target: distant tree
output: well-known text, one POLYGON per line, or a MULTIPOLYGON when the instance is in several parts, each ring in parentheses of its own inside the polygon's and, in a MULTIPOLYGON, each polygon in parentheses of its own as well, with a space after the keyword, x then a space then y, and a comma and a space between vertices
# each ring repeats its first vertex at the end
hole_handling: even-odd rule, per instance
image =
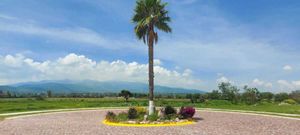
POLYGON ((238 104, 239 98, 239 90, 236 86, 232 86, 231 83, 227 83, 224 82, 220 83, 218 87, 219 87, 219 89, 221 92, 221 99, 231 101, 231 102, 236 104, 237 102, 238 104))
POLYGON ((12 98, 17 98, 17 93, 13 92, 11 95, 12 98))
POLYGON ((38 93, 40 94, 36 94, 35 99, 36 100, 45 100, 46 96, 46 94, 42 93, 38 93))
POLYGON ((183 99, 185 97, 182 95, 176 94, 176 99, 183 99))
POLYGON ((295 90, 297 91, 292 91, 289 95, 289 97, 299 103, 300 103, 300 90, 295 90))
POLYGON ((194 102, 192 99, 192 94, 186 94, 186 99, 190 99, 190 100, 193 104, 194 102))
POLYGON ((244 90, 246 91, 242 94, 242 100, 247 104, 253 104, 257 103, 260 99, 260 93, 257 88, 249 88, 248 86, 244 86, 244 90))
POLYGON ((1 89, 0 92, 0 98, 4 97, 4 93, 1 89))
POLYGON ((7 91, 7 94, 6 94, 8 98, 11 98, 12 97, 12 93, 11 95, 10 91, 7 91))
POLYGON ((275 101, 277 102, 281 102, 289 98, 289 95, 287 93, 283 92, 281 93, 275 94, 275 101))
POLYGON ((52 97, 52 92, 53 91, 49 90, 47 92, 47 97, 50 98, 52 97))
POLYGON ((208 93, 208 98, 213 100, 217 100, 221 98, 221 93, 217 90, 213 90, 212 92, 208 93))
POLYGON ((268 100, 266 101, 271 102, 274 97, 274 94, 270 92, 264 92, 260 93, 260 98, 263 100, 268 100))
POLYGON ((198 98, 200 103, 204 103, 208 98, 208 95, 206 94, 201 94, 196 98, 198 98))
POLYGON ((189 101, 192 103, 196 103, 198 98, 199 98, 199 94, 188 94, 187 93, 186 98, 191 100, 189 101))
POLYGON ((126 90, 122 90, 119 94, 119 96, 121 96, 125 98, 126 102, 128 102, 129 97, 133 95, 132 94, 130 91, 126 90))

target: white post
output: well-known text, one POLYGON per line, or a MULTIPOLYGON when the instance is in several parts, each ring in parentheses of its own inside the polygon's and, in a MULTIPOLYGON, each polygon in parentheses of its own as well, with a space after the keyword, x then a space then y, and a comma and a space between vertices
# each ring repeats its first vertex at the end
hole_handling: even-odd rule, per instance
POLYGON ((150 115, 154 114, 155 110, 154 103, 154 101, 149 100, 149 110, 148 108, 149 112, 149 116, 150 115))

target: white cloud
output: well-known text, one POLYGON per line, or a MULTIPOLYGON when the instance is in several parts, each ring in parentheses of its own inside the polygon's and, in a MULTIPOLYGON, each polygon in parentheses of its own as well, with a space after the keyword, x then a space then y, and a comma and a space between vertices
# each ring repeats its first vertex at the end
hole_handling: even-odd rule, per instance
MULTIPOLYGON (((136 62, 132 62, 128 63, 124 61, 120 60, 113 61, 111 62, 107 61, 103 61, 97 62, 82 55, 72 53, 64 57, 59 58, 56 60, 39 62, 19 54, 15 55, 0 56, 0 84, 14 83, 19 82, 29 81, 50 80, 70 79, 75 80, 81 80, 88 79, 102 81, 121 81, 140 82, 147 83, 148 77, 147 79, 148 65, 146 64, 141 64, 136 62)), ((185 69, 182 73, 175 70, 169 70, 163 67, 158 64, 154 65, 155 78, 156 84, 162 85, 178 87, 193 88, 197 88, 199 89, 202 83, 199 79, 193 77, 191 69, 185 69)), ((156 60, 157 62, 161 60, 156 60)))
POLYGON ((265 83, 265 87, 270 88, 274 87, 272 86, 274 85, 270 82, 266 82, 268 83, 265 83))
POLYGON ((281 89, 286 89, 286 88, 290 89, 294 89, 293 88, 292 84, 285 80, 278 80, 277 82, 279 85, 281 89))
MULTIPOLYGON (((282 75, 282 67, 279 65, 284 65, 288 63, 296 67, 300 64, 296 62, 300 59, 298 50, 292 51, 285 49, 289 44, 284 42, 280 43, 274 42, 274 40, 280 40, 280 38, 274 38, 272 33, 265 34, 259 33, 264 37, 257 36, 257 29, 250 28, 247 24, 239 23, 235 23, 234 20, 226 18, 223 13, 216 7, 204 4, 199 8, 192 8, 178 7, 172 13, 177 15, 174 21, 174 32, 169 39, 167 35, 161 40, 157 54, 158 58, 173 62, 174 64, 182 67, 187 66, 196 72, 198 71, 204 74, 208 74, 208 78, 218 73, 222 73, 230 75, 230 79, 236 82, 246 82, 250 84, 249 79, 257 78, 264 78, 265 83, 264 85, 269 88, 272 86, 272 90, 279 89, 273 80, 278 80, 282 75), (184 22, 187 20, 192 20, 187 24, 179 22, 184 22), (204 28, 202 29, 194 29, 196 28, 204 28)), ((294 74, 289 74, 288 78, 296 78, 299 71, 289 65, 288 70, 293 70, 294 74)), ((214 84, 215 80, 209 80, 214 84)), ((217 76, 223 76, 222 74, 217 76)))
POLYGON ((234 83, 226 77, 224 76, 222 76, 218 78, 216 82, 217 82, 217 84, 224 82, 225 83, 234 83))
POLYGON ((105 40, 100 34, 88 29, 79 27, 75 28, 68 28, 70 29, 64 28, 65 29, 59 28, 51 28, 43 27, 33 24, 7 23, 0 23, 0 31, 12 32, 26 34, 34 35, 39 36, 43 36, 50 37, 54 39, 61 39, 76 42, 89 44, 98 45, 102 45, 105 41, 105 40))
POLYGON ((157 65, 158 66, 163 64, 161 60, 157 59, 154 59, 154 65, 157 65))
POLYGON ((17 20, 17 18, 15 17, 3 14, 0 14, 0 19, 11 20, 17 20))
POLYGON ((38 37, 45 38, 46 42, 53 41, 59 41, 59 42, 63 41, 70 42, 74 47, 74 44, 81 45, 86 45, 102 47, 102 48, 116 50, 123 50, 124 48, 139 52, 139 53, 144 51, 146 47, 141 46, 136 44, 142 44, 142 42, 139 42, 135 39, 129 39, 123 36, 118 37, 116 34, 115 33, 113 37, 102 34, 89 28, 77 26, 78 27, 51 27, 44 25, 40 24, 40 22, 36 22, 35 20, 31 20, 3 14, 0 14, 0 32, 5 32, 21 34, 28 35, 32 35, 38 37), (117 36, 119 40, 115 40, 117 36))
POLYGON ((278 83, 281 90, 288 91, 299 89, 300 89, 300 80, 296 81, 292 81, 282 80, 278 80, 277 83, 278 83))
POLYGON ((283 68, 283 70, 287 71, 291 71, 292 69, 293 68, 289 65, 285 65, 283 68))
POLYGON ((256 78, 255 78, 250 85, 254 87, 263 88, 272 88, 273 86, 274 85, 270 82, 267 82, 260 80, 256 78))
POLYGON ((193 74, 191 73, 193 73, 191 69, 186 69, 184 70, 182 75, 185 76, 189 76, 193 74))
POLYGON ((257 79, 255 79, 251 82, 255 85, 263 85, 264 83, 264 81, 262 81, 256 78, 257 79))
POLYGON ((21 65, 22 60, 24 59, 23 55, 19 54, 15 55, 17 56, 7 55, 3 58, 3 63, 11 67, 20 67, 21 65))
POLYGON ((292 84, 296 86, 297 87, 299 87, 300 85, 300 80, 298 81, 292 81, 292 84))

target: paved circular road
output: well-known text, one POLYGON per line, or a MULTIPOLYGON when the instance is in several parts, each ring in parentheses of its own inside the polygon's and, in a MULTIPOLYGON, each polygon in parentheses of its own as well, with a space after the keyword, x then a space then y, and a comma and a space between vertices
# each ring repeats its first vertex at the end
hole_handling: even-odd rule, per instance
POLYGON ((195 117, 201 118, 197 123, 193 125, 169 127, 114 127, 101 124, 107 110, 88 110, 90 111, 68 112, 37 115, 36 115, 4 120, 5 121, 0 122, 0 134, 3 135, 95 135, 167 135, 300 135, 300 120, 254 115, 220 112, 214 112, 198 111, 195 117))

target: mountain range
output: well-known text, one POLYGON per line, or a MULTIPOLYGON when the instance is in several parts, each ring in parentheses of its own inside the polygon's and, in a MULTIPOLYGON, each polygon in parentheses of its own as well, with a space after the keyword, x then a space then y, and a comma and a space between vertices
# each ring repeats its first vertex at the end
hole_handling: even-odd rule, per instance
MULTIPOLYGON (((0 86, 0 90, 5 91, 9 91, 19 93, 38 93, 45 92, 49 90, 50 90, 54 93, 115 93, 119 92, 123 89, 126 89, 132 91, 130 92, 139 93, 148 93, 148 85, 144 83, 133 82, 111 81, 99 82, 101 81, 85 80, 80 81, 68 80, 50 80, 52 81, 47 80, 47 81, 32 82, 28 82, 20 83, 9 85, 4 85, 0 86)), ((165 86, 155 85, 155 93, 176 93, 180 94, 197 93, 204 93, 206 92, 202 90, 182 88, 169 87, 165 86)))

